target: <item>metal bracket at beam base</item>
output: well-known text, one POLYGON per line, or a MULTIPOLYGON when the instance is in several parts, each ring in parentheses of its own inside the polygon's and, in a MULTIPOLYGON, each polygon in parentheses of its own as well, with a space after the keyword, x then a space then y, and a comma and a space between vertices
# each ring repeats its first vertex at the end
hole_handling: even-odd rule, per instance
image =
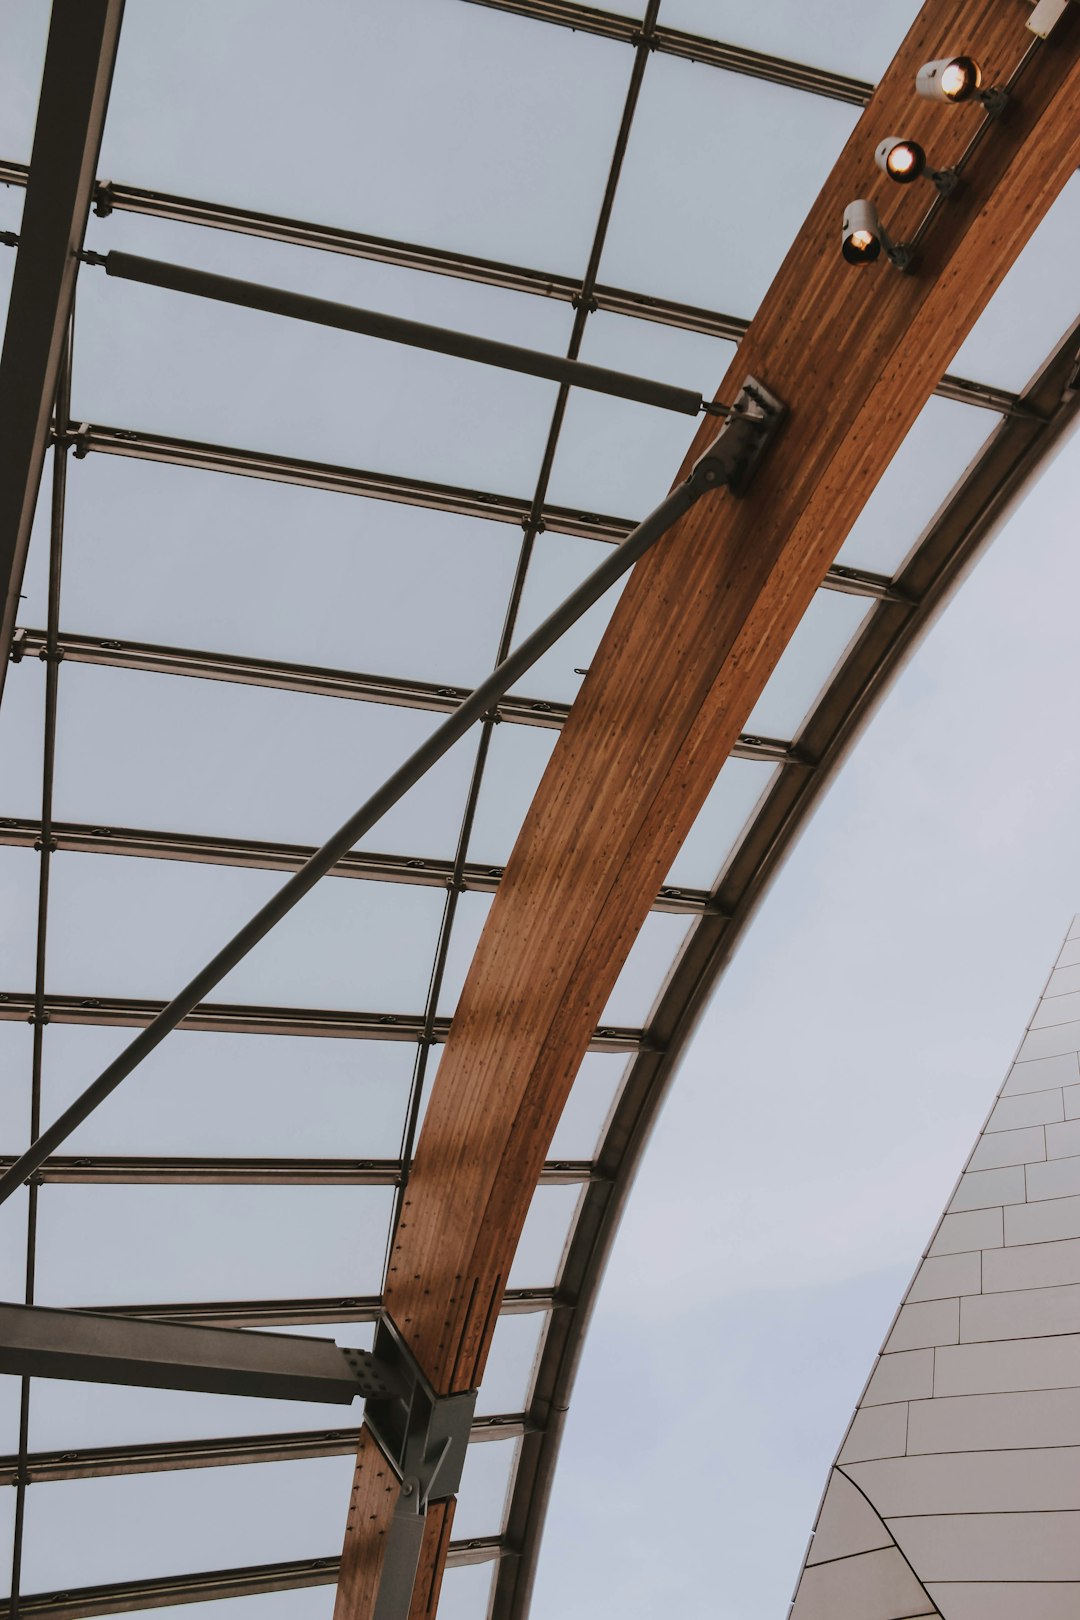
POLYGON ((477 1396, 476 1391, 440 1396, 435 1392, 406 1343, 385 1316, 377 1326, 373 1354, 395 1394, 368 1398, 364 1419, 402 1484, 386 1540, 373 1620, 408 1620, 423 1542, 429 1502, 452 1497, 458 1488, 466 1454, 477 1396))
POLYGON ((430 1500, 449 1498, 456 1492, 460 1479, 477 1399, 477 1391, 439 1396, 431 1386, 408 1346, 385 1317, 376 1329, 373 1355, 392 1393, 368 1397, 364 1417, 385 1455, 403 1482, 403 1498, 406 1484, 415 1486, 416 1510, 423 1511, 430 1500))
POLYGON ((692 488, 723 486, 736 496, 744 493, 760 461, 786 416, 786 407, 769 389, 752 376, 748 376, 742 385, 724 424, 714 441, 693 465, 688 482, 692 488))

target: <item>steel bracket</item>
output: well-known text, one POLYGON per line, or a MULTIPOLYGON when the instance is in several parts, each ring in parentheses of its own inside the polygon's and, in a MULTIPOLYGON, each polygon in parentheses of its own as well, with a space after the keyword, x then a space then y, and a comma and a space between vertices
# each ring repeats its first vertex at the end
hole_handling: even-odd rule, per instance
POLYGON ((411 1484, 408 1494, 415 1503, 416 1511, 423 1512, 429 1501, 450 1497, 457 1491, 465 1458, 477 1396, 476 1390, 444 1396, 437 1396, 411 1351, 385 1317, 377 1326, 373 1354, 389 1387, 398 1393, 369 1397, 365 1406, 365 1420, 401 1481, 411 1484))
POLYGON ((687 482, 701 491, 709 487, 727 487, 734 495, 741 495, 747 488, 762 458, 783 422, 788 410, 781 400, 753 376, 748 376, 741 387, 722 427, 710 446, 693 465, 687 482))

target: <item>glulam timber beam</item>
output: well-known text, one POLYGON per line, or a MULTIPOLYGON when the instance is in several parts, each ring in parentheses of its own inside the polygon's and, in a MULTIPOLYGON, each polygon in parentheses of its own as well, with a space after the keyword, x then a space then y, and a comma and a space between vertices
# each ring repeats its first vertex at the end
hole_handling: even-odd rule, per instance
POLYGON ((2 693, 59 376, 62 350, 73 303, 78 260, 87 221, 118 42, 124 0, 54 0, 35 133, 0 368, 0 618, 0 689, 2 693))
MULTIPOLYGON (((924 6, 834 167, 717 393, 726 398, 748 369, 783 397, 791 413, 765 476, 738 502, 720 493, 689 514, 635 570, 609 625, 520 833, 473 960, 440 1065, 391 1249, 385 1298, 388 1312, 436 1391, 452 1393, 480 1382, 500 1299, 531 1193, 589 1036, 661 882, 754 704, 850 528, 957 349, 1080 159, 1080 13, 1073 7, 1031 63, 1005 115, 989 129, 957 192, 935 217, 909 274, 841 262, 839 221, 853 197, 876 200, 893 240, 910 240, 927 206, 922 188, 894 188, 873 166, 874 147, 897 127, 924 144, 943 168, 958 161, 984 116, 979 104, 951 107, 916 100, 913 79, 923 61, 960 51, 980 61, 987 85, 1006 83, 1031 43, 1025 7, 992 0, 935 0, 924 6)), ((368 1620, 379 1584, 379 1453, 362 1439, 339 1578, 336 1620, 368 1620)), ((431 1613, 425 1592, 416 1591, 412 1620, 431 1613)), ((432 1525, 426 1555, 437 1562, 440 1528, 432 1525)), ((683 467, 705 448, 699 433, 683 467)))

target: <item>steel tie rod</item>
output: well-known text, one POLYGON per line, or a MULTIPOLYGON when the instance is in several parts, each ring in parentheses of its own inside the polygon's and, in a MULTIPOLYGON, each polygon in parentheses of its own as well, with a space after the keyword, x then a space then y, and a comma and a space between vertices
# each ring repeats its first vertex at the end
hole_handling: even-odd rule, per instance
POLYGON ((727 422, 687 476, 604 560, 541 625, 520 643, 432 734, 310 858, 155 1017, 81 1095, 49 1125, 0 1178, 0 1204, 7 1200, 151 1051, 195 1009, 220 982, 315 885, 538 660, 620 578, 710 489, 726 486, 740 493, 785 415, 783 405, 760 384, 748 378, 727 422))
POLYGON ((86 263, 104 268, 110 276, 364 335, 618 397, 695 417, 704 411, 725 416, 727 408, 705 400, 699 392, 508 343, 274 287, 114 250, 104 255, 86 250, 81 256, 86 263))

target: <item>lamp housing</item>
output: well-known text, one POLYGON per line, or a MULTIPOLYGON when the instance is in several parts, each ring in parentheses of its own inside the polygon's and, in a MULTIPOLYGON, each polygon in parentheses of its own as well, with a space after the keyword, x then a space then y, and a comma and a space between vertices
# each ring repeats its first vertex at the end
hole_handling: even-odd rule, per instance
POLYGON ((846 262, 857 265, 872 263, 880 256, 883 240, 883 233, 878 214, 872 202, 866 199, 857 199, 848 204, 845 210, 842 231, 842 255, 846 262))
POLYGON ((908 184, 916 180, 925 172, 927 159, 925 151, 919 143, 907 138, 891 136, 881 141, 875 151, 875 163, 896 184, 908 184))
POLYGON ((926 99, 957 105, 972 98, 980 89, 982 78, 978 65, 970 56, 958 55, 932 61, 923 65, 917 73, 915 86, 917 93, 926 99))

